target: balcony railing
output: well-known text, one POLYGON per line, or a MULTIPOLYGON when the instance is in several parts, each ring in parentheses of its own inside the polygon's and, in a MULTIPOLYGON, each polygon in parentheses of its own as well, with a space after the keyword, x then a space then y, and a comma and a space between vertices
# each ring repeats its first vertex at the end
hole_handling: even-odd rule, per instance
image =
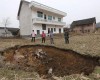
POLYGON ((60 25, 63 26, 67 24, 65 22, 61 22, 57 21, 49 20, 38 18, 33 18, 33 23, 46 24, 56 25, 60 25))
POLYGON ((68 14, 64 12, 53 8, 39 3, 34 1, 32 1, 29 6, 32 7, 37 8, 48 11, 58 14, 63 16, 63 17, 67 15, 68 14))

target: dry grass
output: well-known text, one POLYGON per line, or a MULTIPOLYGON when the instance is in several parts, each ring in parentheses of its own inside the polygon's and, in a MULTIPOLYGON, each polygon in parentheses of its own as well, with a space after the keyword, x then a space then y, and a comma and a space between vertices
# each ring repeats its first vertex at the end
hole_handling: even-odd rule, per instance
MULTIPOLYGON (((52 46, 56 46, 62 48, 71 49, 80 53, 83 54, 95 56, 100 56, 100 35, 82 35, 84 36, 77 35, 79 36, 74 36, 69 38, 70 43, 69 44, 65 44, 64 41, 64 40, 63 36, 57 37, 59 38, 54 39, 55 44, 52 46)), ((43 44, 41 42, 41 38, 40 40, 36 40, 35 44, 34 42, 33 44, 30 39, 0 39, 0 50, 2 50, 6 48, 15 46, 16 45, 26 45, 39 44, 43 44)), ((51 45, 49 39, 47 39, 45 44, 43 45, 51 45)))
POLYGON ((83 54, 95 56, 100 56, 100 35, 86 35, 82 36, 74 36, 69 39, 70 40, 70 44, 64 44, 64 40, 62 39, 56 40, 55 43, 56 41, 56 46, 63 47, 64 48, 71 49, 80 53, 83 54))
POLYGON ((30 80, 28 79, 33 80, 39 80, 39 75, 37 73, 33 72, 29 73, 31 72, 26 72, 19 70, 10 70, 6 68, 0 68, 0 80, 30 80))

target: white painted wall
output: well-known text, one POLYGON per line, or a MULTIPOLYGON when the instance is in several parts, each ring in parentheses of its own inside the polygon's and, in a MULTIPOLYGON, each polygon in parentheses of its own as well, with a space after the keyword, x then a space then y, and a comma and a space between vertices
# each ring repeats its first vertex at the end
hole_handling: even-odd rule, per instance
MULTIPOLYGON (((32 30, 34 30, 34 31, 37 35, 37 30, 40 30, 40 35, 42 32, 43 31, 46 33, 48 33, 48 28, 50 28, 50 31, 52 27, 53 29, 53 33, 59 33, 59 27, 61 29, 61 33, 63 33, 63 26, 59 26, 51 25, 46 25, 46 29, 47 30, 42 30, 42 24, 34 24, 32 30), (54 31, 54 28, 56 28, 56 31, 54 31)), ((32 31, 31 30, 31 32, 32 32, 32 31)))
POLYGON ((31 35, 32 25, 32 18, 31 9, 29 7, 29 3, 25 2, 23 2, 20 12, 19 22, 20 26, 20 34, 23 35, 31 35))

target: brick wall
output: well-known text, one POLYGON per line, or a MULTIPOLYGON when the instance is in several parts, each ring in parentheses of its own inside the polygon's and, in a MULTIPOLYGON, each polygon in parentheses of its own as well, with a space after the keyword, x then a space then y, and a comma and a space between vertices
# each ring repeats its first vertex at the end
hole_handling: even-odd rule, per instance
POLYGON ((95 23, 92 24, 79 26, 76 26, 73 28, 73 32, 78 33, 83 33, 81 32, 86 33, 93 33, 95 31, 96 25, 95 23))

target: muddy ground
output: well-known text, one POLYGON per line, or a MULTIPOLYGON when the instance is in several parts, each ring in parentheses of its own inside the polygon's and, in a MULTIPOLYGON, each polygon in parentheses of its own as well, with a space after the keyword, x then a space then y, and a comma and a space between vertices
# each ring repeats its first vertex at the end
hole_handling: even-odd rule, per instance
POLYGON ((2 53, 3 57, 4 55, 4 60, 3 60, 5 64, 6 65, 10 65, 11 67, 9 68, 14 69, 20 69, 26 71, 30 71, 30 72, 35 70, 40 76, 46 75, 48 74, 52 74, 56 76, 62 76, 74 74, 78 74, 85 73, 83 74, 88 75, 93 72, 94 68, 99 65, 100 65, 99 60, 100 58, 98 57, 92 57, 87 55, 86 57, 86 55, 82 55, 74 51, 65 49, 61 49, 53 46, 39 45, 27 45, 25 46, 16 46, 12 48, 7 49, 3 52, 2 53), (51 69, 51 73, 50 71, 51 69))

